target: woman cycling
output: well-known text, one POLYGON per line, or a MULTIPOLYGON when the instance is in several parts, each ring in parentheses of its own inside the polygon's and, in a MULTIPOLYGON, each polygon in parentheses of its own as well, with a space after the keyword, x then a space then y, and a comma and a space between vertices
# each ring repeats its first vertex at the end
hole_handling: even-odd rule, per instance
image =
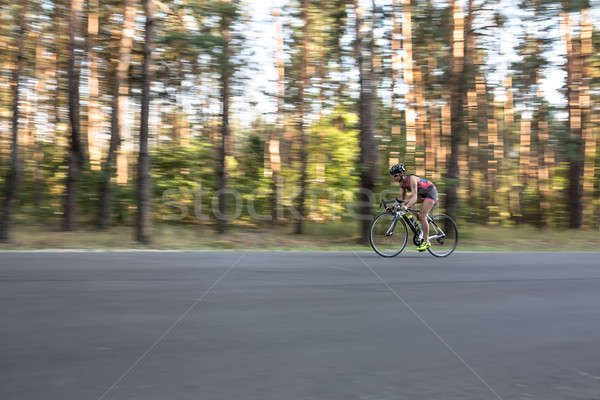
POLYGON ((391 167, 389 172, 393 177, 395 181, 400 183, 401 188, 403 189, 402 198, 405 202, 401 205, 401 209, 405 210, 418 202, 423 202, 419 214, 419 219, 421 223, 423 235, 424 239, 421 244, 417 249, 419 251, 424 251, 431 246, 429 239, 429 225, 427 221, 427 217, 438 198, 438 193, 434 184, 430 181, 424 178, 419 177, 415 175, 407 175, 405 168, 403 163, 398 163, 391 167), (406 198, 407 191, 411 194, 406 198))

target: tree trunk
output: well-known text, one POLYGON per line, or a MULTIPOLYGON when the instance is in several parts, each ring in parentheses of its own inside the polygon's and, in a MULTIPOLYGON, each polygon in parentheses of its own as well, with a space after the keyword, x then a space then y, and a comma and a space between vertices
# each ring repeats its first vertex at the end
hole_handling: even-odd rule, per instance
POLYGON ((562 16, 563 20, 562 28, 567 50, 567 58, 566 69, 567 75, 566 90, 568 105, 568 120, 572 150, 569 155, 568 213, 569 219, 568 226, 572 229, 577 229, 581 227, 582 221, 582 205, 583 187, 581 184, 581 178, 583 171, 582 123, 581 118, 580 97, 579 95, 581 74, 580 65, 581 67, 580 47, 578 41, 571 38, 569 16, 566 11, 562 16))
POLYGON ((356 19, 355 29, 356 39, 356 55, 359 73, 359 84, 360 88, 359 109, 360 133, 359 137, 360 151, 359 164, 360 176, 359 207, 361 242, 368 243, 369 231, 373 207, 373 196, 375 187, 377 170, 377 157, 376 144, 374 136, 375 120, 375 99, 374 46, 373 30, 375 23, 375 7, 373 6, 373 18, 367 59, 365 63, 361 33, 362 17, 359 7, 358 0, 354 0, 354 7, 356 19))
POLYGON ((30 102, 31 114, 28 118, 28 134, 30 138, 30 153, 33 160, 32 164, 33 174, 33 184, 32 191, 33 203, 35 210, 40 210, 42 201, 44 184, 42 176, 43 153, 40 147, 36 130, 36 117, 43 108, 43 103, 40 99, 50 95, 46 89, 46 74, 48 67, 44 62, 44 56, 46 49, 42 40, 38 40, 42 32, 33 36, 36 43, 35 54, 35 61, 33 75, 37 81, 35 88, 36 98, 30 102))
POLYGON ((54 83, 56 87, 53 103, 53 116, 52 120, 54 130, 52 140, 55 145, 59 136, 59 132, 61 123, 62 122, 61 109, 64 87, 61 77, 61 73, 63 66, 63 61, 65 57, 65 48, 63 40, 59 40, 65 29, 63 22, 66 13, 64 4, 60 1, 56 1, 54 11, 52 17, 52 33, 56 39, 53 44, 54 50, 54 83))
POLYGON ((151 198, 150 158, 148 150, 149 126, 150 84, 152 79, 151 74, 153 29, 154 25, 152 0, 144 0, 144 10, 146 19, 145 26, 144 58, 143 65, 141 112, 141 122, 139 142, 138 168, 137 185, 137 221, 136 238, 140 243, 147 244, 151 242, 151 227, 152 221, 151 206, 152 196, 151 198))
MULTIPOLYGON (((544 164, 544 157, 546 137, 546 133, 541 128, 543 125, 541 113, 543 98, 538 82, 539 80, 539 72, 537 67, 533 70, 534 76, 533 80, 536 84, 536 93, 531 94, 533 100, 534 108, 532 123, 532 136, 535 140, 536 148, 536 154, 532 158, 532 162, 537 166, 532 170, 536 186, 536 226, 541 229, 546 226, 545 208, 546 198, 546 191, 541 188, 545 185, 544 179, 546 167, 544 164)), ((537 34, 534 40, 534 59, 538 59, 541 57, 542 47, 541 39, 537 34)), ((534 22, 540 17, 541 4, 539 0, 535 0, 534 5, 534 22)))
POLYGON ((276 39, 276 68, 278 72, 277 109, 276 125, 272 132, 268 145, 271 174, 271 220, 272 224, 277 224, 279 219, 279 173, 281 165, 280 148, 280 139, 283 135, 283 104, 285 92, 284 57, 282 28, 279 19, 279 11, 273 11, 273 17, 277 19, 275 23, 276 39))
POLYGON ((540 114, 545 115, 546 105, 542 103, 537 110, 538 130, 538 163, 539 167, 538 174, 538 184, 540 196, 539 202, 540 206, 539 219, 540 228, 545 228, 548 224, 549 209, 550 175, 552 164, 550 161, 551 150, 548 144, 549 133, 548 132, 548 124, 547 120, 541 120, 540 114))
POLYGON ((591 10, 588 8, 581 11, 580 51, 581 63, 581 93, 580 98, 582 125, 582 144, 583 174, 582 178, 583 186, 583 194, 582 199, 583 205, 583 219, 588 227, 593 228, 595 224, 594 218, 599 216, 594 216, 593 206, 594 204, 593 189, 594 185, 594 163, 597 151, 596 140, 593 133, 594 125, 593 112, 592 87, 592 78, 597 67, 594 63, 592 56, 594 54, 593 49, 593 31, 594 29, 592 21, 591 10))
POLYGON ((12 133, 11 147, 10 168, 5 181, 4 199, 2 206, 2 213, 0 221, 0 242, 9 242, 11 223, 13 201, 14 203, 19 177, 19 143, 18 139, 20 83, 21 74, 23 69, 24 54, 25 19, 25 15, 28 2, 24 1, 21 6, 19 17, 18 35, 16 39, 17 43, 17 52, 15 65, 12 78, 13 88, 12 133))
MULTIPOLYGON (((396 92, 396 85, 399 80, 401 63, 400 46, 401 22, 397 15, 399 13, 400 5, 400 0, 393 0, 392 5, 392 18, 391 47, 392 51, 391 60, 391 86, 390 90, 391 94, 391 131, 390 133, 391 147, 395 149, 398 144, 398 140, 401 133, 400 118, 400 113, 398 105, 398 101, 399 97, 396 92)), ((394 162, 390 159, 388 164, 396 163, 398 160, 397 151, 393 153, 394 162)))
POLYGON ((115 78, 113 92, 111 123, 111 133, 108 152, 105 162, 102 169, 102 181, 99 190, 100 204, 99 229, 108 229, 112 223, 112 189, 111 180, 113 173, 116 156, 116 150, 120 141, 120 137, 118 125, 120 116, 118 111, 119 93, 120 84, 119 81, 119 72, 117 72, 115 78))
POLYGON ((305 201, 307 185, 307 160, 308 158, 306 146, 305 125, 305 116, 306 110, 305 91, 308 86, 308 47, 310 22, 309 11, 309 0, 302 0, 301 18, 304 23, 302 34, 301 69, 300 85, 299 90, 298 122, 300 147, 299 151, 300 171, 300 188, 297 200, 297 210, 299 215, 296 223, 295 234, 303 234, 303 223, 305 216, 305 201))
POLYGON ((222 17, 221 26, 225 42, 223 63, 221 66, 221 101, 222 109, 221 132, 221 145, 219 150, 218 175, 218 187, 219 193, 218 197, 219 203, 219 215, 217 215, 217 233, 222 234, 226 232, 228 223, 227 218, 227 197, 228 193, 226 164, 229 151, 230 131, 229 118, 231 73, 230 66, 230 42, 231 38, 230 33, 230 20, 226 17, 222 17))
POLYGON ((72 231, 77 229, 78 225, 78 207, 77 203, 78 189, 83 161, 83 153, 81 145, 80 127, 79 104, 80 97, 79 92, 79 69, 76 65, 76 36, 79 26, 79 21, 82 4, 82 0, 71 0, 70 5, 69 40, 68 86, 69 90, 68 96, 69 100, 69 118, 71 131, 69 157, 68 158, 68 173, 66 181, 66 190, 63 208, 63 229, 66 231, 72 231))
MULTIPOLYGON (((468 196, 465 203, 468 210, 468 215, 467 220, 471 223, 477 223, 477 199, 479 195, 477 188, 476 175, 476 161, 478 150, 478 143, 479 132, 476 128, 473 123, 476 117, 476 108, 474 98, 475 91, 470 89, 468 80, 465 76, 467 96, 465 116, 466 120, 465 144, 466 152, 466 168, 461 172, 466 182, 468 196)), ((465 64, 468 50, 465 47, 465 64)), ((466 72, 466 64, 465 69, 466 72)))
POLYGON ((101 121, 100 106, 98 99, 99 97, 99 85, 97 55, 95 49, 98 35, 99 15, 99 7, 98 0, 88 0, 88 35, 87 39, 88 43, 88 55, 87 53, 89 75, 88 80, 88 96, 87 119, 87 139, 89 159, 91 168, 99 171, 101 158, 99 142, 100 125, 101 121))
POLYGON ((42 170, 43 166, 43 153, 37 140, 34 144, 33 155, 34 160, 33 187, 33 202, 35 210, 40 210, 42 206, 44 187, 45 189, 45 184, 43 180, 42 170))
MULTIPOLYGON (((343 43, 343 38, 347 22, 346 8, 348 0, 335 0, 334 2, 335 12, 336 16, 332 25, 336 37, 335 44, 335 50, 334 61, 338 64, 336 70, 340 73, 344 71, 343 54, 344 56, 343 43)), ((348 83, 341 79, 339 79, 335 82, 329 82, 334 85, 333 104, 343 104, 345 99, 344 93, 348 83)))
POLYGON ((416 147, 416 120, 415 99, 414 76, 413 43, 412 45, 412 8, 410 0, 402 0, 402 36, 403 38, 402 45, 404 52, 404 66, 403 77, 407 87, 408 91, 405 96, 405 101, 406 105, 405 116, 406 134, 405 132, 406 144, 404 150, 404 154, 400 154, 404 164, 410 167, 414 167, 416 147))
POLYGON ((99 195, 101 202, 100 207, 99 228, 106 229, 110 227, 112 223, 111 217, 112 205, 112 191, 111 180, 114 173, 116 156, 116 152, 120 144, 121 138, 121 133, 122 117, 120 109, 121 96, 125 96, 128 93, 122 93, 122 89, 128 89, 125 84, 127 79, 131 56, 133 26, 136 12, 135 4, 135 0, 125 0, 124 17, 119 50, 119 59, 115 71, 113 91, 111 122, 111 133, 109 147, 106 159, 102 169, 103 173, 103 180, 100 186, 100 191, 99 195))
POLYGON ((465 129, 464 118, 464 104, 466 96, 465 51, 466 43, 464 22, 462 11, 456 1, 452 0, 451 5, 452 17, 452 27, 451 52, 452 68, 449 79, 450 95, 451 128, 450 147, 450 152, 447 165, 446 184, 446 202, 445 206, 447 214, 456 220, 457 205, 458 201, 457 190, 459 183, 458 155, 459 149, 459 144, 464 136, 465 129))
POLYGON ((492 206, 491 190, 492 182, 489 173, 489 161, 491 154, 490 149, 488 123, 489 110, 488 103, 488 89, 484 74, 480 74, 476 88, 478 99, 478 126, 481 133, 479 137, 479 147, 480 151, 479 160, 479 167, 483 181, 481 185, 482 211, 481 222, 486 225, 489 223, 490 213, 490 206, 492 206))

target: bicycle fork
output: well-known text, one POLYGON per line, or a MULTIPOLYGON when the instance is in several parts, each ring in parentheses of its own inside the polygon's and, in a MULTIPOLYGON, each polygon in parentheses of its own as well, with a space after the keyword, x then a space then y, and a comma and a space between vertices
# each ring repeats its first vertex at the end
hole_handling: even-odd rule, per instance
POLYGON ((397 223, 397 216, 393 221, 389 228, 388 229, 385 234, 385 236, 392 236, 393 233, 397 223))

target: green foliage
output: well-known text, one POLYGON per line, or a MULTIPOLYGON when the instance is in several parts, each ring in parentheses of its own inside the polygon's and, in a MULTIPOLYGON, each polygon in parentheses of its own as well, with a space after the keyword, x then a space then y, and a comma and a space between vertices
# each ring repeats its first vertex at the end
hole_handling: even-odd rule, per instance
POLYGON ((196 21, 199 27, 198 31, 186 31, 182 33, 169 34, 165 40, 181 40, 191 47, 199 49, 204 55, 209 55, 210 62, 209 68, 216 69, 220 74, 227 73, 232 74, 239 70, 240 66, 244 61, 239 58, 245 38, 241 27, 246 21, 242 9, 241 1, 237 0, 227 1, 220 1, 190 1, 184 4, 196 21), (231 37, 228 41, 225 36, 227 31, 231 37))
MULTIPOLYGON (((565 0, 520 1, 522 29, 518 32, 513 15, 497 8, 498 1, 474 2, 476 64, 463 75, 467 89, 475 89, 475 77, 484 79, 486 109, 464 117, 472 138, 478 139, 473 147, 462 141, 459 148, 469 165, 454 182, 444 177, 443 166, 437 168, 442 177, 434 181, 442 195, 449 184, 463 189, 471 172, 481 184, 488 176, 482 172, 493 155, 488 126, 496 121, 495 141, 506 155, 497 158, 495 205, 485 204, 490 194, 476 188, 471 203, 459 205, 459 218, 481 221, 492 208, 496 223, 509 224, 511 211, 520 222, 535 224, 540 219, 540 200, 535 183, 530 186, 519 184, 520 128, 523 110, 533 112, 529 150, 534 168, 546 149, 556 160, 550 168, 547 199, 552 211, 544 217, 552 227, 567 226, 568 161, 581 160, 582 140, 569 132, 565 106, 554 109, 536 93, 549 66, 548 51, 561 40, 557 34, 561 12, 576 12, 596 4, 587 0, 565 0), (512 126, 505 121, 509 110, 493 102, 497 88, 490 85, 490 73, 507 60, 489 61, 489 53, 505 29, 516 31, 515 49, 520 58, 509 66, 514 98, 512 126), (549 138, 543 150, 534 121, 548 122, 549 138)), ((155 86, 161 122, 152 155, 154 219, 196 224, 195 208, 198 203, 210 218, 217 188, 216 168, 219 143, 218 81, 226 75, 232 79, 232 110, 236 110, 236 91, 242 87, 242 72, 247 66, 243 55, 256 45, 245 40, 246 4, 240 0, 228 1, 185 0, 160 3, 156 27, 155 86), (193 138, 188 142, 177 136, 176 123, 181 122, 193 138)), ((356 62, 353 46, 353 2, 349 0, 310 0, 308 83, 304 91, 308 168, 308 218, 319 221, 351 219, 349 211, 359 184, 359 145, 357 116, 349 111, 357 109, 356 62)), ((15 210, 17 221, 41 221, 59 227, 66 179, 68 143, 66 18, 66 2, 46 1, 29 4, 22 84, 20 128, 22 171, 15 210)), ((426 124, 435 118, 440 132, 440 107, 448 102, 449 42, 453 20, 447 2, 411 1, 413 61, 423 103, 418 111, 426 124)), ((405 98, 399 94, 395 97, 396 112, 391 112, 391 2, 377 2, 375 35, 377 70, 377 127, 380 175, 377 190, 397 194, 397 186, 391 186, 387 172, 392 152, 415 171, 415 156, 421 157, 428 147, 420 141, 415 154, 406 154, 405 98), (397 135, 391 136, 391 126, 400 127, 397 135)), ((250 204, 259 216, 271 214, 271 178, 265 175, 268 142, 275 127, 258 119, 249 129, 236 129, 236 115, 232 115, 231 154, 227 160, 228 186, 237 191, 244 205, 239 223, 253 224, 262 222, 251 218, 250 204)), ((299 102, 300 66, 303 35, 299 0, 285 2, 285 95, 282 119, 287 123, 281 138, 280 203, 284 209, 284 218, 293 219, 288 207, 295 205, 300 175, 298 120, 292 111, 299 102)), ((96 42, 100 105, 104 111, 110 108, 123 18, 123 2, 111 0, 99 4, 99 32, 96 42)), ((1 149, 0 160, 0 186, 3 190, 8 169, 15 43, 18 5, 3 1, 0 29, 5 62, 0 68, 1 149)), ((131 149, 137 135, 139 108, 134 96, 139 95, 142 55, 139 17, 135 29, 128 83, 131 112, 125 148, 131 149)), ((132 224, 136 217, 135 154, 130 154, 130 181, 123 185, 112 184, 113 212, 119 224, 132 224)), ((597 136, 596 117, 600 79, 600 33, 594 29, 591 55, 585 58, 585 80, 590 86, 591 110, 581 122, 597 136)), ((101 173, 86 166, 80 175, 78 204, 83 223, 97 221, 101 173)), ((597 204, 600 187, 598 152, 592 158, 595 168, 593 201, 597 204)), ((85 88, 88 63, 82 41, 77 61, 82 61, 82 84, 85 88)), ((339 224, 336 231, 324 224, 311 229, 336 233, 353 229, 350 224, 339 224)), ((86 139, 86 99, 82 94, 82 139, 86 139)), ((364 17, 365 32, 373 20, 369 4, 364 17)), ((107 134, 110 115, 102 117, 102 135, 107 134)), ((562 68, 564 59, 552 67, 562 68)), ((85 17, 80 30, 85 35, 85 17)), ((394 83, 399 88, 400 77, 394 83)))
POLYGON ((154 212, 157 218, 167 220, 192 221, 193 217, 194 201, 203 201, 202 206, 208 207, 209 195, 215 192, 217 186, 213 163, 211 146, 207 143, 197 140, 192 140, 188 146, 182 146, 164 145, 154 150, 152 155, 153 165, 152 169, 153 195, 155 207, 154 212))
POLYGON ((240 178, 240 183, 245 186, 250 186, 261 179, 264 174, 263 171, 265 152, 265 140, 260 136, 252 133, 246 140, 240 160, 241 168, 244 177, 240 178))
POLYGON ((577 12, 590 7, 590 1, 588 0, 561 0, 561 3, 563 7, 563 10, 567 12, 577 12))
POLYGON ((310 206, 315 216, 321 219, 328 219, 335 215, 339 216, 348 213, 347 206, 358 186, 359 178, 356 169, 358 154, 358 119, 356 115, 339 110, 336 111, 318 121, 315 125, 311 126, 308 132, 309 138, 308 152, 309 156, 309 165, 308 170, 310 206))
MULTIPOLYGON (((243 140, 240 154, 237 160, 237 166, 234 171, 230 171, 231 177, 231 186, 241 194, 241 198, 244 205, 242 212, 242 219, 247 220, 251 220, 251 213, 259 216, 266 216, 271 214, 270 196, 271 194, 270 179, 264 176, 265 155, 265 139, 274 126, 259 124, 243 140)), ((255 223, 260 221, 253 220, 255 223)))

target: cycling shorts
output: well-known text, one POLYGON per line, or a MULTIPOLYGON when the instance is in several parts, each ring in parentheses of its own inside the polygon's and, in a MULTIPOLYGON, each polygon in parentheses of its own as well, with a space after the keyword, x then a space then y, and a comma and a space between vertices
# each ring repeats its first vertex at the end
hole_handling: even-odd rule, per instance
POLYGON ((433 185, 432 185, 427 189, 428 190, 421 195, 421 196, 423 200, 428 198, 434 200, 432 201, 437 202, 438 198, 438 193, 437 188, 433 185))

